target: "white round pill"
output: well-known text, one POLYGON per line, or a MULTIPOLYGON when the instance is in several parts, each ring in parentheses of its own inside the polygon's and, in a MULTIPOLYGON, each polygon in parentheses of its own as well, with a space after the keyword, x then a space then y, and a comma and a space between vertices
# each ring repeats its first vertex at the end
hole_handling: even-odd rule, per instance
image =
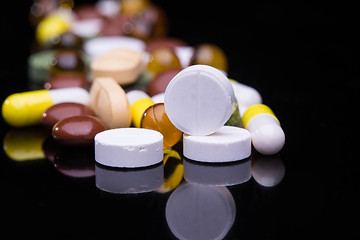
POLYGON ((129 167, 127 168, 141 167, 153 165, 162 161, 163 157, 163 135, 157 131, 139 128, 118 128, 108 130, 98 133, 95 137, 95 161, 103 165, 114 167, 129 167))
POLYGON ((214 133, 210 135, 204 136, 197 136, 185 134, 183 136, 183 155, 187 158, 198 161, 203 162, 228 162, 240 160, 247 158, 251 155, 251 136, 248 130, 242 128, 230 126, 224 126, 214 133))
POLYGON ((194 65, 184 69, 173 78, 168 85, 165 92, 164 102, 166 112, 171 122, 180 130, 185 133, 193 135, 207 135, 213 133, 223 126, 230 117, 232 112, 232 105, 235 101, 235 97, 233 89, 229 80, 225 75, 215 68, 205 65, 194 65))

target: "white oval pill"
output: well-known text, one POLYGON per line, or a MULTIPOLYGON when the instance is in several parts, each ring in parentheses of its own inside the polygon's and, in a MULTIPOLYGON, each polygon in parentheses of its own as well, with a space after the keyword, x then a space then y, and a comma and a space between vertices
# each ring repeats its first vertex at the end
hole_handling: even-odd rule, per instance
POLYGON ((207 135, 213 133, 223 126, 230 117, 232 110, 232 105, 235 101, 235 96, 230 82, 225 75, 215 68, 205 65, 194 65, 184 69, 180 72, 171 80, 166 89, 164 101, 166 112, 170 120, 177 128, 185 133, 193 135, 207 135))
POLYGON ((248 130, 242 128, 230 126, 223 126, 216 132, 210 135, 204 136, 197 136, 185 134, 183 136, 183 155, 188 158, 194 160, 202 162, 228 162, 245 159, 251 155, 251 136, 248 130))
POLYGON ((157 131, 139 128, 118 128, 116 129, 107 130, 99 133, 95 136, 95 160, 102 165, 116 167, 127 167, 131 168, 149 166, 161 162, 163 158, 163 135, 157 131))

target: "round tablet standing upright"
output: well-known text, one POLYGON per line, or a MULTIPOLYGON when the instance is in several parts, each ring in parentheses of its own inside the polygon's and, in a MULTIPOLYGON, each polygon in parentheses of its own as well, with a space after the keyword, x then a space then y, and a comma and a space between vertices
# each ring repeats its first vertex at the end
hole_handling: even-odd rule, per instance
POLYGON ((185 133, 192 135, 207 135, 213 133, 223 126, 230 117, 232 110, 232 105, 235 101, 234 91, 227 77, 221 72, 215 68, 205 65, 193 65, 181 71, 171 80, 166 89, 164 102, 167 115, 173 124, 180 130, 185 133))
POLYGON ((223 126, 216 132, 210 135, 204 136, 197 136, 185 134, 183 136, 183 155, 188 158, 194 160, 204 162, 228 162, 240 160, 247 158, 251 155, 251 136, 248 130, 242 128, 230 126, 223 126))
POLYGON ((143 167, 153 165, 162 161, 163 157, 163 138, 162 134, 154 130, 138 128, 118 128, 116 129, 107 130, 99 133, 95 136, 95 160, 102 165, 113 167, 129 167, 127 168, 143 167))

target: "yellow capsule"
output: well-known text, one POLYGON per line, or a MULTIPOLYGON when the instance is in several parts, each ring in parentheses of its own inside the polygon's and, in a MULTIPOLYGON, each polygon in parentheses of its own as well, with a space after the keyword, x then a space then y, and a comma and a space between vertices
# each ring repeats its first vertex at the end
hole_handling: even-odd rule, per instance
POLYGON ((140 128, 141 126, 141 121, 145 111, 149 107, 155 104, 152 100, 148 94, 143 91, 139 90, 134 90, 127 92, 127 96, 131 109, 132 123, 134 127, 140 128))
POLYGON ((280 122, 279 121, 271 109, 267 106, 263 104, 257 104, 250 106, 244 113, 242 117, 242 121, 244 128, 247 128, 247 126, 250 120, 255 116, 259 114, 268 114, 272 116, 276 119, 277 122, 280 122))
POLYGON ((21 127, 34 125, 39 124, 43 113, 46 109, 54 104, 65 102, 75 102, 87 105, 89 101, 89 94, 85 89, 77 87, 71 88, 66 88, 50 90, 38 90, 26 92, 12 94, 6 98, 2 105, 2 114, 5 121, 10 125, 14 127, 21 127))
POLYGON ((34 125, 40 122, 41 117, 44 111, 53 104, 51 97, 48 90, 39 90, 35 91, 27 92, 13 94, 6 98, 2 106, 2 114, 5 121, 10 125, 16 127, 20 127, 30 125, 34 125))
POLYGON ((154 103, 151 99, 152 98, 143 98, 145 99, 140 99, 134 102, 131 106, 131 112, 133 121, 133 125, 138 128, 142 127, 141 126, 141 120, 143 115, 147 108, 155 104, 154 103))
POLYGON ((70 29, 70 18, 67 13, 56 12, 45 17, 38 25, 36 29, 36 38, 39 43, 44 44, 53 39, 60 36, 62 34, 70 29))

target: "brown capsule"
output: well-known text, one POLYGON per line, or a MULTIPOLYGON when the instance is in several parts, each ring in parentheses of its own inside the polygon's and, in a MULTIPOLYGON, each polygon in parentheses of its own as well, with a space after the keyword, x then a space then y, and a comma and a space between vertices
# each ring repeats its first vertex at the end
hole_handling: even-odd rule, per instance
POLYGON ((78 103, 69 102, 66 102, 62 103, 56 104, 50 107, 42 114, 41 123, 47 127, 52 129, 54 125, 59 121, 70 117, 84 115, 95 115, 95 114, 91 108, 85 105, 78 103))
POLYGON ((80 87, 85 88, 89 86, 90 84, 85 75, 86 74, 67 73, 63 73, 52 77, 44 84, 44 88, 50 90, 50 89, 54 89, 72 87, 80 87))
POLYGON ((88 145, 93 144, 95 135, 100 132, 107 130, 106 124, 103 121, 96 117, 88 115, 84 115, 82 116, 76 116, 67 118, 62 120, 55 124, 52 133, 53 138, 57 141, 63 144, 70 145, 88 145))
POLYGON ((147 93, 151 96, 153 96, 160 93, 164 93, 166 89, 167 86, 172 79, 173 78, 182 70, 179 69, 168 69, 170 70, 166 70, 156 75, 149 83, 147 87, 147 93))

